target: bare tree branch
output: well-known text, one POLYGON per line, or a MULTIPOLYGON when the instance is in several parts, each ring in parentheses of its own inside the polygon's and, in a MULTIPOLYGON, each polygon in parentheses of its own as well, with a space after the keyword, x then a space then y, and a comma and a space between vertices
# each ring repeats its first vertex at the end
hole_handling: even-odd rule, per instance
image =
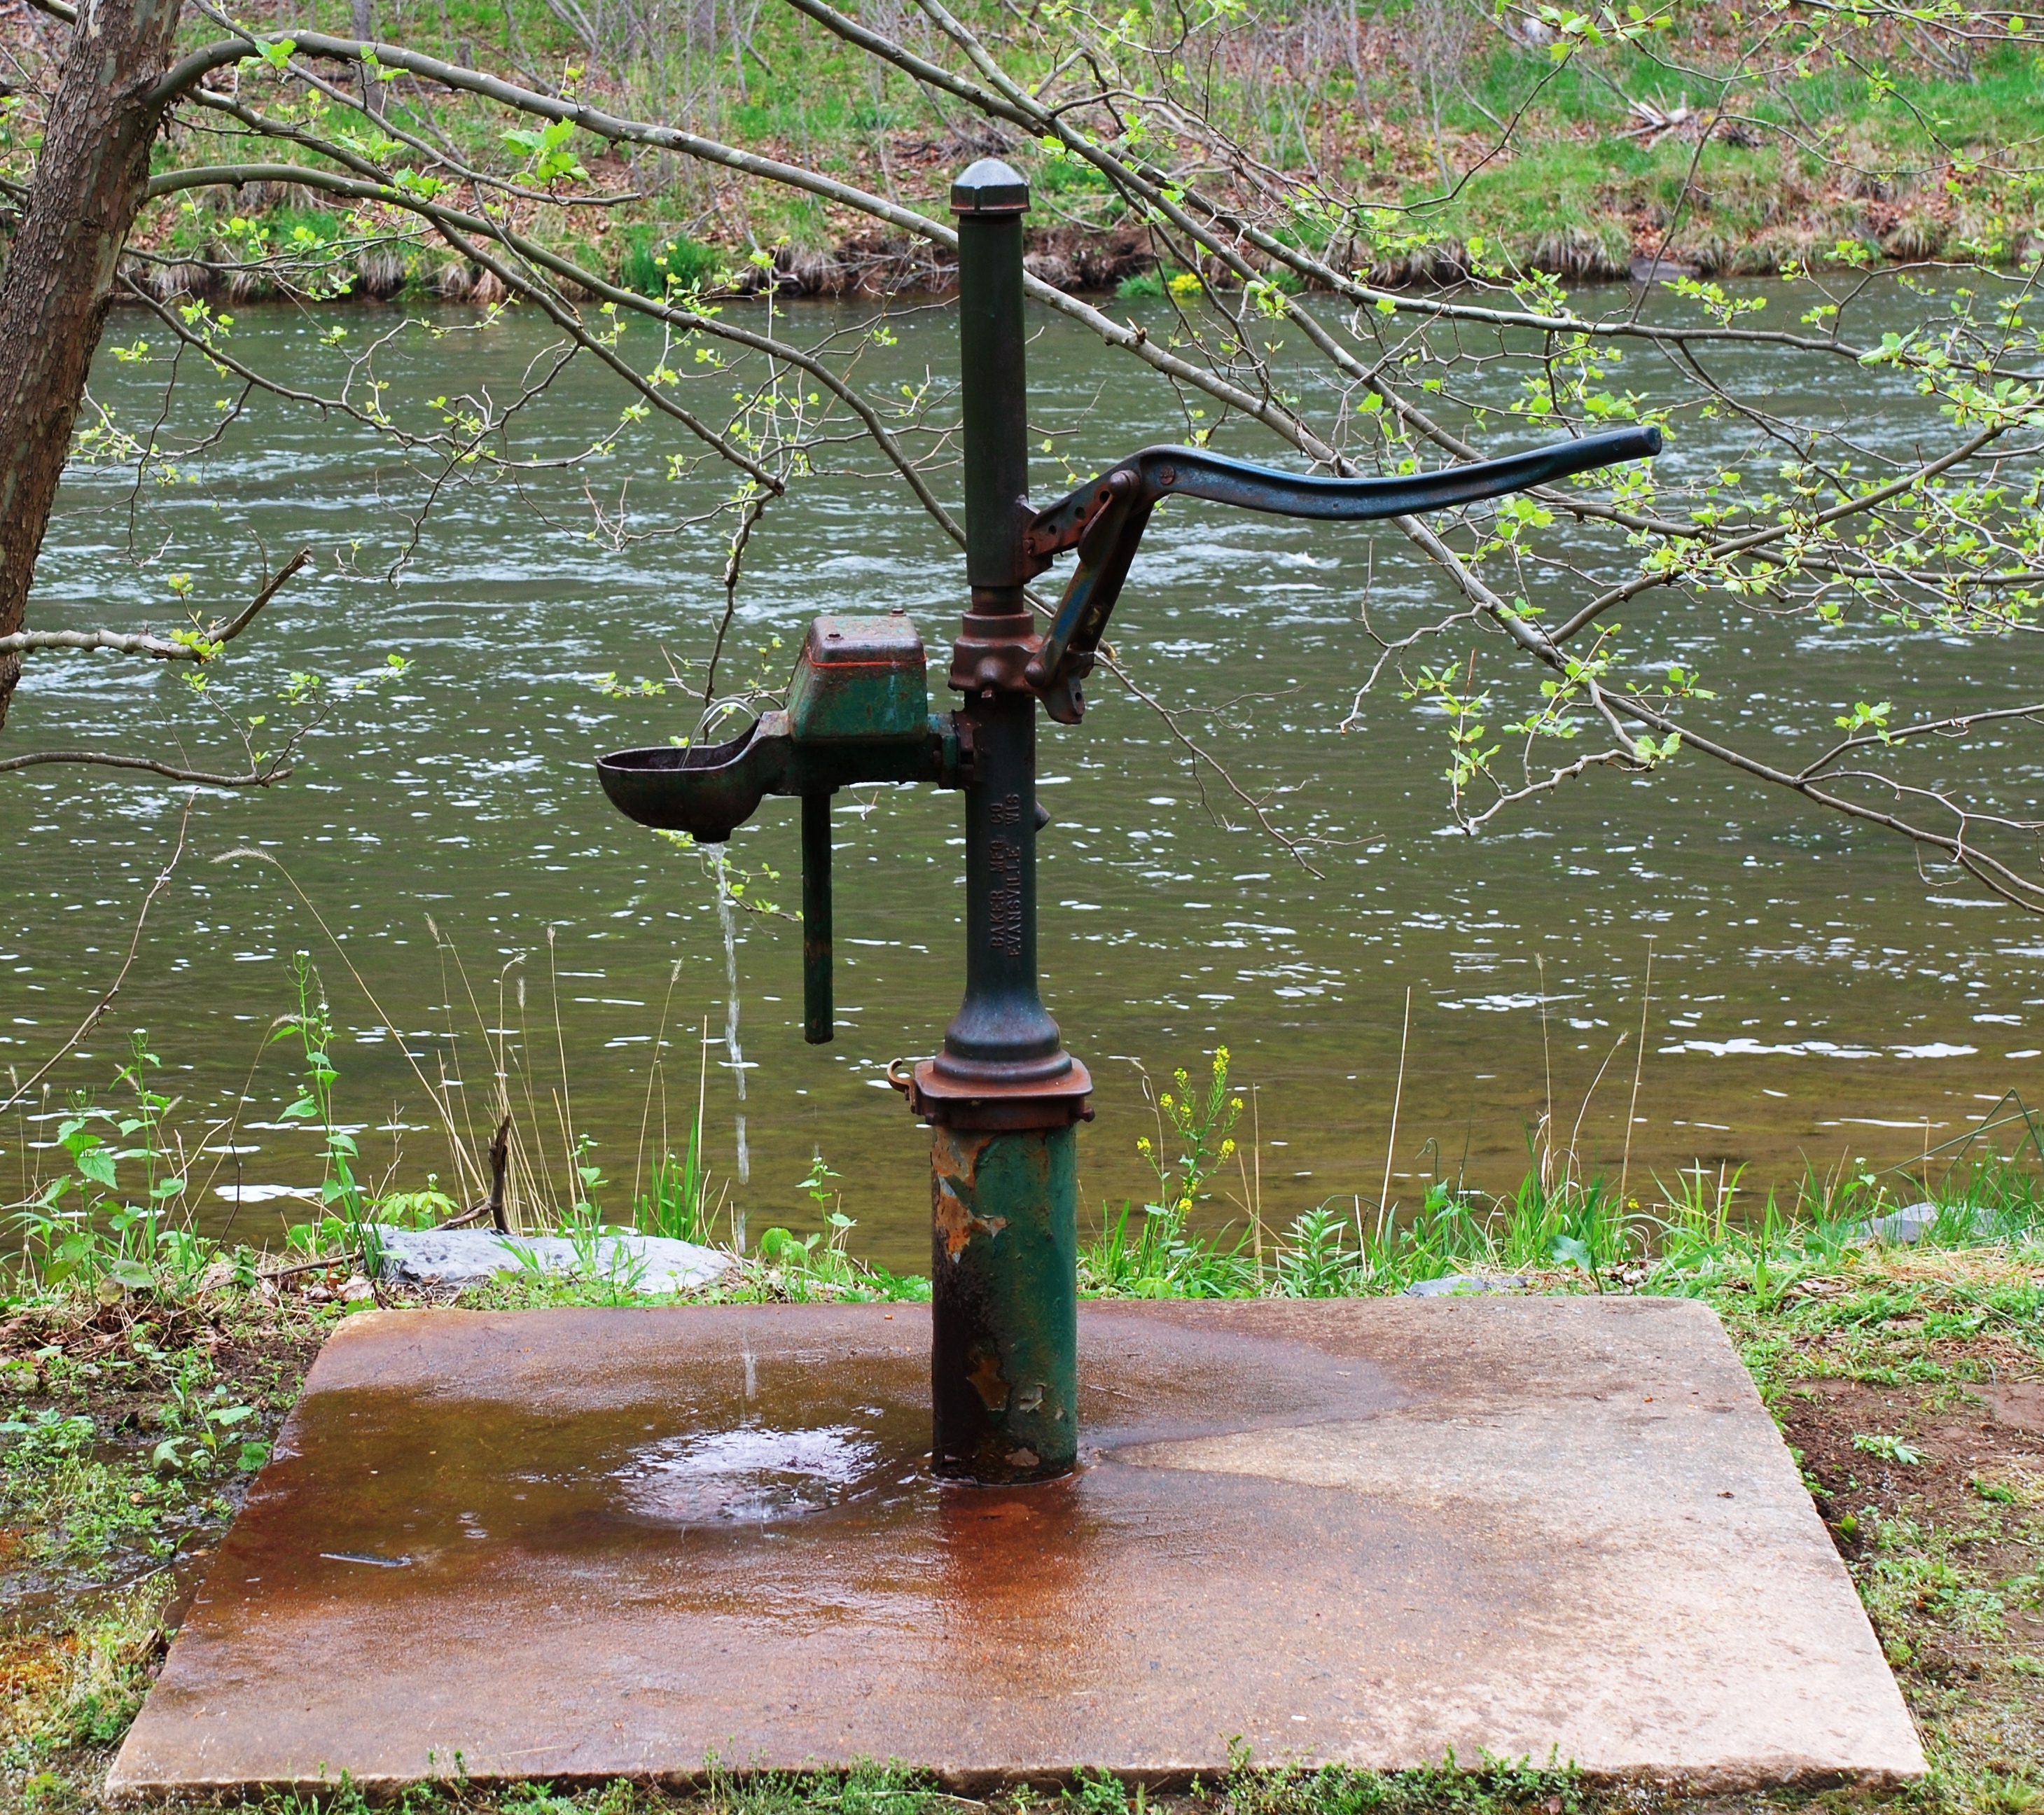
POLYGON ((152 773, 178 783, 225 789, 268 786, 290 776, 290 767, 265 764, 236 776, 180 767, 152 759, 114 752, 56 750, 33 752, 0 759, 0 773, 55 763, 79 764, 152 773))
POLYGON ((158 659, 204 662, 243 632, 282 586, 312 559, 309 548, 302 548, 235 617, 222 625, 217 621, 186 641, 167 640, 147 633, 121 633, 106 630, 22 632, 0 638, 0 655, 52 650, 105 650, 121 654, 142 655, 158 659))

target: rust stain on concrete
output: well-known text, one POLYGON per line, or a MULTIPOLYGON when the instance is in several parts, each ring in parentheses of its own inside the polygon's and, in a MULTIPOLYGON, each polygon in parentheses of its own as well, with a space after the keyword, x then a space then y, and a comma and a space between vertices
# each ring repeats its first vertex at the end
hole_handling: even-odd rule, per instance
POLYGON ((1224 1771, 1238 1733, 1258 1759, 1389 1768, 1489 1752, 1573 1760, 1593 1777, 1647 1776, 1700 1790, 1919 1775, 1923 1755, 1864 1614, 1777 1432, 1714 1317, 1690 1302, 1608 1298, 1087 1305, 1081 1314, 1082 1467, 1069 1479, 1018 1490, 948 1487, 928 1475, 928 1314, 907 1305, 358 1314, 332 1337, 180 1633, 109 1781, 114 1794, 314 1787, 341 1772, 380 1790, 462 1767, 473 1778, 694 1780, 713 1755, 776 1770, 896 1756, 965 1791, 1093 1766, 1160 1785, 1224 1771))

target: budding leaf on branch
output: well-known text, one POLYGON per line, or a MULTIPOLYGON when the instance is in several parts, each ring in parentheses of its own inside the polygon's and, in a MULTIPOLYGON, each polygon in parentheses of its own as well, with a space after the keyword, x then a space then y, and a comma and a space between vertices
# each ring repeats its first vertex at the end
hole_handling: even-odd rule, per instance
POLYGON ((539 129, 511 128, 502 133, 503 140, 534 160, 532 174, 537 182, 549 183, 561 178, 573 181, 587 181, 589 172, 569 147, 576 129, 572 121, 555 120, 539 129))
POLYGON ((1852 734, 1870 729, 1885 745, 1892 741, 1887 722, 1892 709, 1892 703, 1885 701, 1873 706, 1862 701, 1855 704, 1851 714, 1838 716, 1835 721, 1836 726, 1852 734))

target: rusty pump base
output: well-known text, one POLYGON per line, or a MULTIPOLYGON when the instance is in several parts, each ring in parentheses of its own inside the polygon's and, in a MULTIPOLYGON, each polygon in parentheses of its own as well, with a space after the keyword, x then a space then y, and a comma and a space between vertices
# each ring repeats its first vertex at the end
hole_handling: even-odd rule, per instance
POLYGON ((1649 425, 1566 440, 1516 456, 1401 478, 1304 476, 1186 448, 1147 448, 1040 511, 1029 506, 1022 218, 1030 206, 1027 182, 1008 165, 988 158, 956 180, 968 605, 947 677, 962 702, 954 713, 928 714, 922 641, 906 617, 818 617, 804 640, 784 710, 765 713, 741 736, 719 744, 621 750, 597 764, 605 793, 631 818, 721 843, 772 793, 802 799, 805 1036, 813 1044, 832 1038, 829 795, 851 783, 924 781, 965 793, 967 899, 966 995, 937 1056, 890 1079, 932 1129, 934 1459, 936 1472, 990 1485, 1051 1479, 1070 1471, 1078 1455, 1075 1123, 1091 1117, 1087 1069, 1068 1053, 1038 991, 1035 863, 1037 704, 1057 723, 1078 723, 1084 711, 1083 686, 1152 510, 1164 497, 1184 494, 1303 518, 1356 521, 1454 507, 1660 452, 1660 431, 1649 425), (1068 551, 1077 565, 1047 633, 1038 632, 1025 587, 1068 551))

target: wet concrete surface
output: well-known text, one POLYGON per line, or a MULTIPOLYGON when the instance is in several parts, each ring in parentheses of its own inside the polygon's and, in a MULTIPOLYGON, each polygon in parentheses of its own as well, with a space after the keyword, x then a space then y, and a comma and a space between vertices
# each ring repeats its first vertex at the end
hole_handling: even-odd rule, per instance
POLYGON ((688 1779, 706 1765, 783 1768, 899 1758, 966 1790, 1091 1766, 1160 1783, 1224 1771, 1236 1734, 1260 1763, 1332 1760, 1383 1769, 1492 1752, 1720 1788, 1919 1774, 1917 1740, 1852 1586, 1746 1373, 1708 1309, 1678 1299, 1456 1299, 1087 1305, 1081 1313, 1082 1468, 1063 1482, 1008 1491, 940 1485, 929 1475, 928 1311, 909 1305, 359 1313, 329 1340, 113 1770, 112 1793, 471 1778, 688 1779))

